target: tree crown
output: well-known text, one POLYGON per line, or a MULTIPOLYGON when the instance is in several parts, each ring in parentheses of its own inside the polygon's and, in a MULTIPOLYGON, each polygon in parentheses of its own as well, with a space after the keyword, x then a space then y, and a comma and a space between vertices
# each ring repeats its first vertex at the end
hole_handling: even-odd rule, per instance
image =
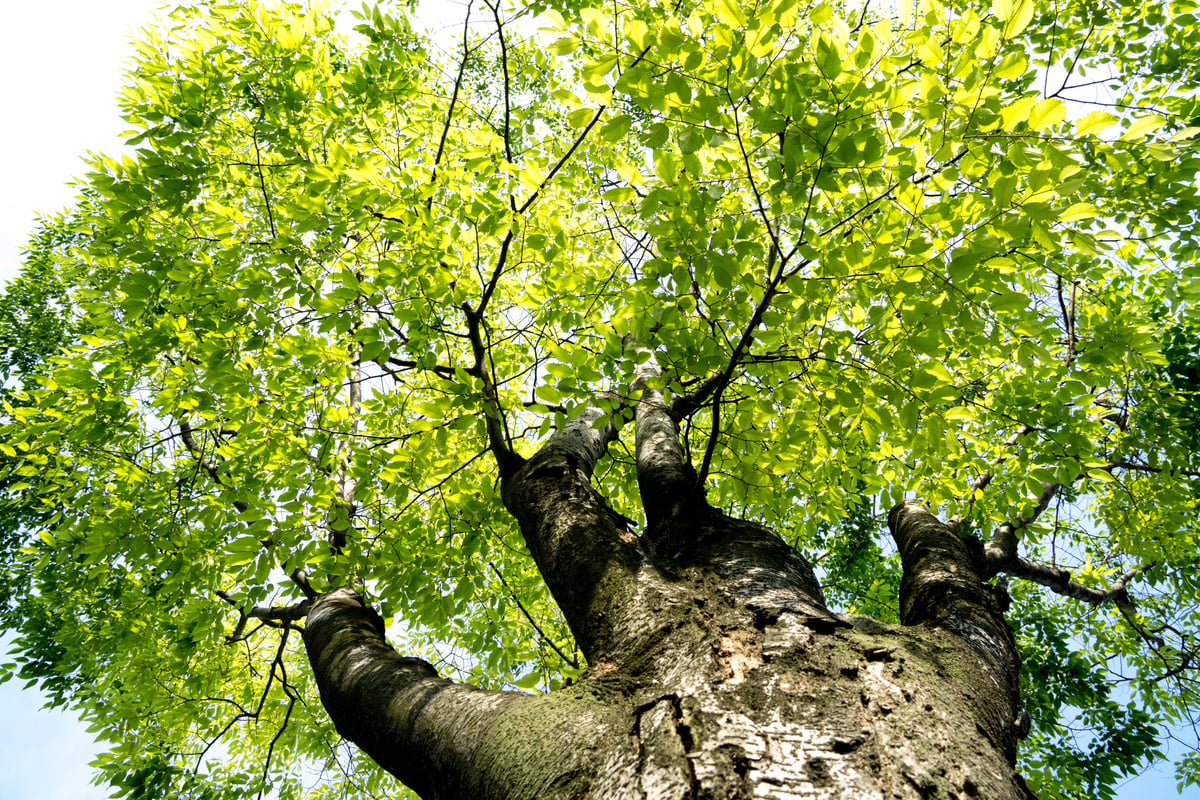
MULTIPOLYGON (((1033 731, 1024 764, 1043 797, 1106 796, 1194 720, 1197 580, 1197 301, 1193 3, 901 3, 898 11, 854 4, 714 0, 592 8, 483 2, 447 44, 415 34, 405 8, 365 7, 348 35, 328 10, 283 3, 198 3, 171 11, 167 34, 146 33, 122 98, 132 153, 92 159, 85 198, 72 214, 47 222, 0 311, 7 374, 4 493, 13 514, 4 529, 3 618, 21 632, 17 671, 83 711, 113 748, 99 763, 104 776, 131 791, 258 792, 264 776, 281 798, 312 782, 299 765, 324 768, 323 796, 371 796, 385 778, 344 751, 321 716, 292 633, 311 595, 356 586, 382 613, 397 644, 478 685, 554 689, 585 666, 500 502, 497 480, 587 405, 598 404, 597 427, 622 418, 640 393, 658 390, 677 415, 696 484, 713 505, 771 526, 814 559, 832 606, 889 620, 898 617, 898 561, 879 537, 888 507, 918 496, 980 542, 997 574, 1009 574, 1033 731), (662 372, 634 381, 649 361, 662 372)), ((638 514, 631 432, 613 443, 593 476, 617 513, 638 514)), ((1200 782, 1192 738, 1177 765, 1181 782, 1200 782)))

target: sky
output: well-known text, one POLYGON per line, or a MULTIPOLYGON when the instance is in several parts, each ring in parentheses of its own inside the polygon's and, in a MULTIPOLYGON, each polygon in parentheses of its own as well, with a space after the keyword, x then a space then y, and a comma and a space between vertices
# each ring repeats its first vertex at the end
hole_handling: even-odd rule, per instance
MULTIPOLYGON (((120 134, 125 128, 118 115, 115 100, 121 86, 124 61, 131 55, 130 36, 151 21, 159 0, 9 0, 0 27, 0 104, 8 122, 0 127, 0 151, 6 158, 0 176, 0 283, 19 272, 20 252, 39 214, 52 214, 70 204, 75 193, 69 181, 84 172, 81 156, 88 150, 113 154, 121 148, 120 134)), ((69 711, 41 709, 45 699, 35 690, 25 690, 19 680, 0 685, 0 800, 97 800, 108 797, 107 791, 91 785, 88 765, 97 749, 84 727, 69 711)), ((1160 768, 1123 786, 1120 800, 1163 800, 1177 795, 1169 768, 1160 768)), ((460 4, 452 0, 425 3, 430 25, 437 26, 435 7, 452 8, 461 19, 460 4)), ((8 639, 0 636, 0 654, 7 650, 8 639)))

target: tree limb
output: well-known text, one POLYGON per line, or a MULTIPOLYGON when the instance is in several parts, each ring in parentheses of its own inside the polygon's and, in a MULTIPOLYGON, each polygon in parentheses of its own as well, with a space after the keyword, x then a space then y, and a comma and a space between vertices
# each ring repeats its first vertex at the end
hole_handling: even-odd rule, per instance
MULTIPOLYGON (((464 74, 470 54, 468 46, 468 36, 471 10, 474 0, 469 0, 467 6, 464 22, 463 37, 463 55, 455 81, 450 104, 440 138, 434 161, 430 182, 434 183, 437 179, 438 167, 443 154, 464 74)), ((428 206, 432 205, 433 199, 431 196, 427 201, 428 206)))
POLYGON ((504 82, 504 120, 503 137, 505 145, 506 160, 511 163, 513 159, 511 144, 511 109, 510 80, 506 42, 503 27, 503 23, 500 16, 500 2, 491 3, 485 0, 485 4, 492 12, 495 22, 501 50, 501 60, 504 82))
POLYGON ((492 723, 514 710, 529 706, 534 697, 510 692, 489 692, 445 680, 424 660, 399 655, 386 642, 381 618, 349 589, 339 589, 322 596, 312 607, 302 636, 324 707, 340 734, 363 749, 376 762, 422 796, 483 797, 478 764, 473 760, 477 750, 486 745, 492 723))
POLYGON ((680 443, 678 426, 665 401, 662 389, 655 384, 661 376, 661 370, 652 351, 639 347, 639 355, 645 359, 637 366, 630 392, 641 393, 636 405, 635 447, 638 483, 643 505, 646 512, 648 529, 652 529, 671 516, 680 506, 696 497, 700 488, 695 472, 680 443))
POLYGON ((1042 491, 1031 510, 1015 517, 997 527, 984 546, 985 570, 986 576, 990 577, 1007 568, 1009 564, 1017 560, 1018 541, 1017 532, 1035 521, 1048 506, 1061 487, 1059 483, 1042 483, 1042 491))
POLYGON ((255 606, 248 610, 242 608, 234 598, 222 590, 217 590, 216 595, 237 610, 239 614, 239 620, 233 633, 226 636, 226 642, 231 644, 241 640, 247 622, 252 619, 260 621, 268 626, 287 629, 297 628, 296 623, 308 614, 316 595, 299 602, 286 606, 273 606, 269 607, 255 606))
POLYGON ((719 387, 723 373, 716 373, 705 380, 688 394, 674 396, 668 410, 677 422, 688 417, 704 405, 707 400, 719 387))
POLYGON ((720 405, 725 390, 731 382, 733 375, 750 345, 767 309, 777 293, 783 280, 797 273, 808 261, 804 262, 789 271, 786 267, 788 263, 787 258, 781 258, 777 265, 775 274, 769 281, 751 319, 739 340, 725 368, 717 378, 712 391, 712 428, 697 478, 697 485, 702 486, 706 479, 719 435, 720 427, 720 405))
MULTIPOLYGON (((979 475, 968 491, 967 496, 968 509, 974 504, 976 496, 990 485, 994 475, 990 470, 979 475)), ((1005 441, 1003 446, 1005 449, 1013 447, 1022 437, 1033 431, 1031 426, 1023 424, 1020 428, 1005 441)), ((945 523, 956 532, 960 531, 964 519, 962 515, 956 515, 945 523)), ((1003 452, 994 459, 993 464, 1000 465, 1010 456, 1003 452)))
POLYGON ((516 472, 526 461, 514 452, 509 443, 509 439, 497 390, 487 364, 487 352, 481 335, 482 316, 480 312, 471 308, 465 301, 462 306, 466 321, 474 359, 473 374, 481 380, 484 403, 484 413, 489 445, 500 471, 502 478, 516 472))
POLYGON ((1132 609, 1133 606, 1126 589, 1128 581, 1150 569, 1153 564, 1138 567, 1127 571, 1120 576, 1106 589, 1100 589, 1084 586, 1071 580, 1071 574, 1068 570, 1049 567, 1024 558, 1014 558, 999 570, 1006 574, 1042 585, 1061 595, 1086 602, 1093 605, 1100 605, 1107 602, 1113 602, 1122 609, 1132 609))

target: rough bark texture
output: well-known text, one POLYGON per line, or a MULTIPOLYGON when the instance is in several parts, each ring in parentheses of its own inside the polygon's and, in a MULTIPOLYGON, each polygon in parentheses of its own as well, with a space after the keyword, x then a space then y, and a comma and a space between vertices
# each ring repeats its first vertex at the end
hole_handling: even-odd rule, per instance
POLYGON ((915 503, 893 509, 889 522, 903 559, 902 627, 829 612, 808 562, 772 531, 709 508, 697 491, 660 394, 650 390, 638 408, 637 458, 650 527, 637 537, 590 484, 591 471, 614 432, 593 427, 596 411, 589 411, 503 480, 503 497, 590 665, 580 682, 549 695, 484 692, 441 679, 427 663, 398 655, 385 643, 377 616, 344 589, 315 601, 304 637, 326 707, 341 732, 427 800, 458 798, 642 798, 664 800, 711 798, 1033 798, 1014 768, 1019 713, 1017 650, 993 592, 981 579, 982 564, 952 531, 915 503))

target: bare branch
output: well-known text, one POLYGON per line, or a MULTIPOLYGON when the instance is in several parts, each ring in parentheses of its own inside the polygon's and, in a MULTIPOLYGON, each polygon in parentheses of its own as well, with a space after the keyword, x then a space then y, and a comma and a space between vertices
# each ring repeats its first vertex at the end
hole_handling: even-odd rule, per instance
POLYGON ((242 635, 247 621, 252 618, 272 627, 288 629, 297 628, 294 623, 306 617, 316 595, 294 604, 286 606, 274 606, 268 607, 256 606, 247 611, 240 606, 237 601, 224 591, 218 589, 215 594, 239 612, 239 621, 233 633, 226 637, 226 642, 231 644, 242 639, 242 635))
MULTIPOLYGON (((433 169, 430 180, 431 184, 436 181, 439 164, 444 152, 445 146, 467 63, 470 56, 470 50, 468 46, 468 36, 471 10, 474 0, 469 0, 464 21, 463 38, 463 57, 460 63, 454 86, 450 103, 434 160, 433 169)), ((426 205, 431 205, 434 198, 430 197, 426 205)))
MULTIPOLYGON (((517 210, 517 214, 523 214, 560 170, 572 156, 575 151, 586 138, 607 109, 607 105, 598 106, 592 118, 576 138, 568 150, 554 165, 536 189, 517 210)), ((642 61, 652 45, 648 45, 637 56, 626 69, 632 68, 642 61)))
POLYGON ((264 762, 261 781, 262 785, 258 795, 261 800, 263 794, 270 785, 268 778, 269 771, 276 744, 287 728, 298 697, 288 682, 283 655, 289 631, 285 628, 281 636, 281 641, 271 666, 271 673, 273 677, 278 669, 280 685, 284 693, 288 698, 288 703, 283 722, 278 729, 269 744, 264 762))
MULTIPOLYGON (((386 362, 374 362, 389 373, 392 377, 396 377, 400 369, 412 369, 430 372, 444 378, 453 378, 457 376, 453 367, 441 365, 422 366, 417 361, 389 357, 386 362)), ((472 369, 468 369, 466 374, 474 374, 472 369)))
POLYGON ((586 138, 607 109, 607 105, 598 106, 591 120, 575 139, 565 154, 559 159, 534 191, 517 210, 517 214, 523 214, 532 204, 557 173, 567 162, 579 146, 586 138))
POLYGON ((1042 492, 1037 499, 1032 509, 1013 518, 997 527, 984 547, 986 578, 1003 571, 1008 571, 1009 565, 1017 560, 1017 549, 1018 545, 1017 532, 1033 523, 1048 506, 1063 485, 1056 483, 1042 483, 1042 492))
POLYGON ((697 486, 702 487, 708 474, 720 431, 720 407, 724 392, 752 342, 765 312, 769 307, 784 280, 795 274, 808 263, 807 259, 793 269, 787 270, 788 258, 782 258, 777 265, 775 273, 768 282, 764 290, 763 295, 751 319, 742 334, 725 368, 715 381, 712 390, 712 428, 697 479, 697 486))
POLYGON ((257 134, 256 129, 252 134, 252 139, 255 151, 256 163, 255 163, 266 210, 270 229, 272 237, 276 237, 277 233, 273 215, 271 198, 269 194, 265 179, 257 134))
POLYGON ((505 146, 506 160, 511 163, 513 159, 511 144, 511 112, 510 79, 507 55, 507 49, 502 20, 500 16, 500 2, 492 3, 485 0, 485 3, 492 12, 495 22, 501 50, 501 62, 504 80, 504 120, 503 135, 505 146))
POLYGON ((669 410, 673 417, 678 421, 686 418, 703 406, 719 386, 723 373, 716 373, 704 381, 688 394, 675 396, 670 404, 669 410))

